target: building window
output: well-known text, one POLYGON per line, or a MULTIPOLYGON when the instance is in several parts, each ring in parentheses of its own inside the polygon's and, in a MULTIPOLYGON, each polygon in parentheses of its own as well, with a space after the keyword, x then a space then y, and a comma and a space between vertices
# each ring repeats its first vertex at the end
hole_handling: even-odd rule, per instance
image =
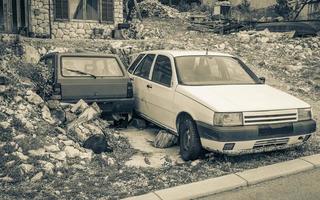
POLYGON ((101 18, 102 16, 102 21, 106 21, 113 22, 114 20, 114 4, 113 0, 102 0, 102 13, 101 18))
POLYGON ((98 17, 98 0, 86 0, 86 19, 91 20, 96 20, 100 19, 98 17))
POLYGON ((68 14, 69 6, 68 8, 69 4, 68 6, 68 0, 56 0, 55 3, 55 19, 67 19, 69 18, 68 14))
POLYGON ((55 19, 69 19, 69 17, 71 21, 72 19, 81 20, 92 20, 99 21, 97 20, 108 22, 113 22, 114 20, 114 4, 113 0, 56 0, 55 9, 55 19))
POLYGON ((73 1, 69 1, 70 9, 70 13, 71 19, 84 19, 84 14, 83 16, 84 11, 83 0, 71 0, 73 1))

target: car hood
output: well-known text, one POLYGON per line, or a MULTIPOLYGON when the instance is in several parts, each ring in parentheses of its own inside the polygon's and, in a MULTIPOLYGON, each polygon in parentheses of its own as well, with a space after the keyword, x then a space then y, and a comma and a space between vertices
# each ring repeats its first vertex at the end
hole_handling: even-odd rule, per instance
POLYGON ((274 88, 267 85, 261 84, 257 84, 253 85, 225 85, 203 86, 189 86, 179 85, 176 91, 196 101, 217 112, 236 112, 255 111, 278 110, 286 109, 303 108, 310 107, 308 104, 291 95, 274 88))

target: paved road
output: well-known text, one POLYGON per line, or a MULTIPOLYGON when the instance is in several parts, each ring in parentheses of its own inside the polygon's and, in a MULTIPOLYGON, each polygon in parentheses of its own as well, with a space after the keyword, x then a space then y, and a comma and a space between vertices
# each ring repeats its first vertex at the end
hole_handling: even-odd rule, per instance
POLYGON ((209 197, 201 198, 201 200, 230 200, 228 199, 237 200, 279 200, 320 200, 320 169, 315 169, 310 171, 294 175, 287 177, 277 179, 256 185, 248 187, 242 188, 232 191, 210 196, 209 197))

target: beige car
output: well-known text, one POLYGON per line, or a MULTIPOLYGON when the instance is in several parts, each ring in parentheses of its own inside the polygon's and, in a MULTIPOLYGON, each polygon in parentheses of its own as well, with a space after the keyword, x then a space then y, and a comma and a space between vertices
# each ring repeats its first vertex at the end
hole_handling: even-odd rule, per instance
POLYGON ((135 101, 135 111, 142 117, 162 127, 179 136, 180 140, 180 152, 184 160, 193 160, 198 158, 202 148, 228 154, 248 153, 255 151, 266 151, 270 147, 278 147, 285 148, 295 145, 299 145, 307 141, 316 129, 316 124, 313 119, 310 105, 286 93, 265 84, 265 79, 257 77, 239 58, 226 54, 202 51, 178 51, 160 50, 143 52, 137 57, 128 69, 129 75, 133 82, 133 90, 135 101))

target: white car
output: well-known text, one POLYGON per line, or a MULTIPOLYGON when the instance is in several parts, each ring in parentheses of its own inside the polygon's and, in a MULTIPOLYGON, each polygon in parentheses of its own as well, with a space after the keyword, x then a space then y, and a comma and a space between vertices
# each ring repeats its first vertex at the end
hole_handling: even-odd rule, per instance
POLYGON ((181 155, 184 160, 192 160, 197 159, 201 152, 202 148, 228 154, 236 154, 263 151, 275 148, 265 148, 277 146, 283 148, 301 144, 307 141, 316 129, 316 124, 313 119, 310 105, 284 92, 264 84, 265 79, 257 77, 239 58, 226 54, 203 51, 165 50, 149 51, 139 54, 128 69, 129 76, 133 82, 133 90, 135 101, 135 110, 137 114, 149 121, 179 136, 180 150, 181 155))

